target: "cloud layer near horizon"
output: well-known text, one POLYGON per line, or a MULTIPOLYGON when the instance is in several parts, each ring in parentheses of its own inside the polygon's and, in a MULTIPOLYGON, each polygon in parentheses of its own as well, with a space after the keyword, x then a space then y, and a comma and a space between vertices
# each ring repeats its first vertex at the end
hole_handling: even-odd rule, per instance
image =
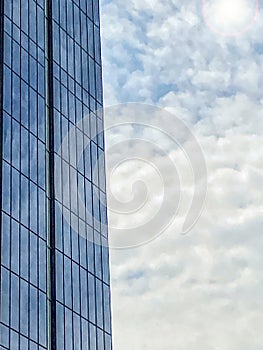
MULTIPOLYGON (((192 231, 186 236, 178 235, 178 227, 184 208, 179 214, 178 220, 157 240, 140 248, 122 251, 111 251, 114 343, 114 349, 178 350, 215 349, 261 350, 263 343, 261 328, 263 320, 263 304, 261 297, 263 290, 262 268, 263 264, 262 252, 263 245, 262 226, 263 222, 262 185, 263 176, 262 139, 263 128, 262 99, 263 76, 262 71, 263 42, 262 37, 263 18, 260 12, 256 21, 247 32, 235 37, 229 37, 217 34, 209 28, 203 18, 201 1, 164 0, 128 1, 113 0, 101 2, 105 105, 127 102, 144 102, 157 105, 170 111, 180 118, 191 128, 203 149, 208 169, 208 193, 205 211, 192 231)), ((175 150, 179 171, 184 182, 183 207, 188 205, 192 183, 179 151, 175 150)), ((115 186, 119 195, 127 188, 126 171, 118 175, 115 186)), ((173 128, 172 121, 166 128, 173 128)), ((251 1, 250 5, 252 9, 255 4, 251 1)))

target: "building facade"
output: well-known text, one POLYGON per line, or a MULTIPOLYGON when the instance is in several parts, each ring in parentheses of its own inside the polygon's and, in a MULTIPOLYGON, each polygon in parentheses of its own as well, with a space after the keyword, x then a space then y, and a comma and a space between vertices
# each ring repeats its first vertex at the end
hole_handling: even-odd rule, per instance
POLYGON ((100 350, 111 350, 111 325, 109 259, 107 240, 107 225, 104 158, 104 136, 95 132, 103 128, 103 114, 97 112, 102 106, 102 77, 100 43, 99 0, 0 0, 0 126, 1 222, 1 300, 0 349, 21 350, 33 349, 100 350), (68 154, 61 152, 61 145, 72 129, 76 136, 75 148, 70 143, 68 154), (81 157, 77 161, 71 156, 82 147, 81 157), (60 191, 61 195, 57 196, 57 187, 66 183, 69 187, 60 191), (84 202, 86 210, 78 210, 84 202), (58 175, 56 164, 61 164, 58 175), (70 187, 74 185, 74 192, 70 187))

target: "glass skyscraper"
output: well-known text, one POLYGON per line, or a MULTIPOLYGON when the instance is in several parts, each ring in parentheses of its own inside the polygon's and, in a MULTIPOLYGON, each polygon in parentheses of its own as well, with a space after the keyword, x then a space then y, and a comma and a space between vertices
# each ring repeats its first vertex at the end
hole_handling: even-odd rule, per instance
POLYGON ((107 225, 104 158, 104 139, 102 134, 95 131, 103 129, 103 114, 98 112, 102 106, 102 90, 99 9, 98 0, 0 0, 0 152, 1 196, 0 200, 1 222, 1 282, 0 349, 21 350, 33 349, 68 350, 111 350, 111 328, 109 262, 107 239, 107 225), (59 151, 61 145, 72 129, 76 136, 75 148, 69 145, 68 153, 59 151), (57 196, 56 186, 70 186, 59 192, 63 195, 57 196), (72 154, 82 148, 78 163, 72 154), (84 212, 79 210, 81 202, 88 209, 84 212), (57 164, 61 164, 59 175, 55 170, 57 164))

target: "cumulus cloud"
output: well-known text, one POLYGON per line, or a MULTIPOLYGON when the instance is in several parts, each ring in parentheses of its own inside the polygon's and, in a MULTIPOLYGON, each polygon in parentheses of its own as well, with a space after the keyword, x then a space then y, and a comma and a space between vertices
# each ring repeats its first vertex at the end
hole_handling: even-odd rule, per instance
MULTIPOLYGON (((171 112, 185 122, 195 135, 203 150, 208 170, 208 190, 205 210, 197 223, 187 236, 180 235, 180 228, 193 194, 193 178, 184 154, 180 149, 166 146, 176 163, 181 180, 182 200, 178 214, 174 222, 159 239, 140 248, 121 251, 111 250, 114 345, 115 350, 126 349, 169 350, 223 349, 260 350, 263 344, 261 325, 263 321, 263 305, 261 298, 263 290, 262 267, 263 263, 262 256, 263 240, 262 236, 263 212, 261 185, 263 181, 262 138, 262 52, 263 42, 262 38, 263 16, 260 8, 256 21, 239 36, 227 36, 210 27, 203 17, 202 1, 163 0, 129 1, 112 0, 101 2, 105 102, 106 106, 118 103, 133 102, 144 102, 157 105, 171 112)), ((157 181, 146 166, 137 167, 131 162, 119 169, 112 184, 115 193, 122 201, 129 200, 132 190, 128 183, 144 171, 146 181, 154 192, 157 181)), ((255 2, 240 1, 250 7, 244 19, 248 21, 247 14, 253 13, 255 2)), ((125 134, 116 137, 129 138, 134 130, 127 129, 125 134)), ((127 216, 125 225, 133 225, 134 217, 127 216)), ((171 130, 174 126, 172 118, 166 128, 171 130)), ((225 27, 233 25, 230 21, 225 27)))

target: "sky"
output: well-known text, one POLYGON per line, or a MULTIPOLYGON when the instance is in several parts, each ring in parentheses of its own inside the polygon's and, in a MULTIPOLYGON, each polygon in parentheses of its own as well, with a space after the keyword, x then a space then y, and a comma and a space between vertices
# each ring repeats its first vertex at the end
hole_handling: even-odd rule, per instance
MULTIPOLYGON (((125 248, 120 237, 113 237, 117 226, 123 232, 132 226, 135 230, 158 214, 162 201, 166 200, 162 220, 169 222, 171 207, 175 218, 158 237, 146 229, 140 246, 127 249, 111 249, 111 271, 114 350, 166 350, 171 349, 186 350, 261 350, 263 343, 262 327, 263 319, 262 233, 263 221, 262 185, 263 175, 263 116, 262 112, 263 64, 263 18, 261 4, 251 0, 232 0, 231 5, 225 0, 190 0, 186 1, 174 0, 101 0, 101 23, 105 116, 107 125, 115 105, 133 102, 138 108, 135 121, 139 118, 149 126, 143 130, 130 124, 114 133, 106 133, 108 168, 108 188, 110 240, 117 240, 125 248), (192 175, 201 168, 207 185, 206 199, 202 213, 197 222, 187 234, 181 234, 181 228, 190 206, 196 184, 192 175), (206 167, 189 165, 189 155, 182 150, 187 144, 185 139, 180 148, 171 142, 169 134, 180 138, 180 120, 202 149, 206 167), (125 207, 127 203, 138 204, 138 208, 125 214, 110 209, 114 204, 114 195, 125 207), (169 157, 175 162, 180 181, 165 162, 169 157), (180 191, 181 199, 177 213, 172 201, 179 196, 175 189, 180 191), (154 113, 146 114, 142 104, 150 105, 154 113), (117 139, 126 147, 110 148, 117 139), (129 154, 139 154, 140 160, 129 160, 129 154), (157 172, 153 164, 162 165, 162 172, 157 172), (152 129, 157 122, 158 131, 152 129), (166 185, 167 193, 161 188, 166 185), (169 112, 169 118, 162 117, 169 112)), ((196 154, 190 146, 190 157, 196 154)))

